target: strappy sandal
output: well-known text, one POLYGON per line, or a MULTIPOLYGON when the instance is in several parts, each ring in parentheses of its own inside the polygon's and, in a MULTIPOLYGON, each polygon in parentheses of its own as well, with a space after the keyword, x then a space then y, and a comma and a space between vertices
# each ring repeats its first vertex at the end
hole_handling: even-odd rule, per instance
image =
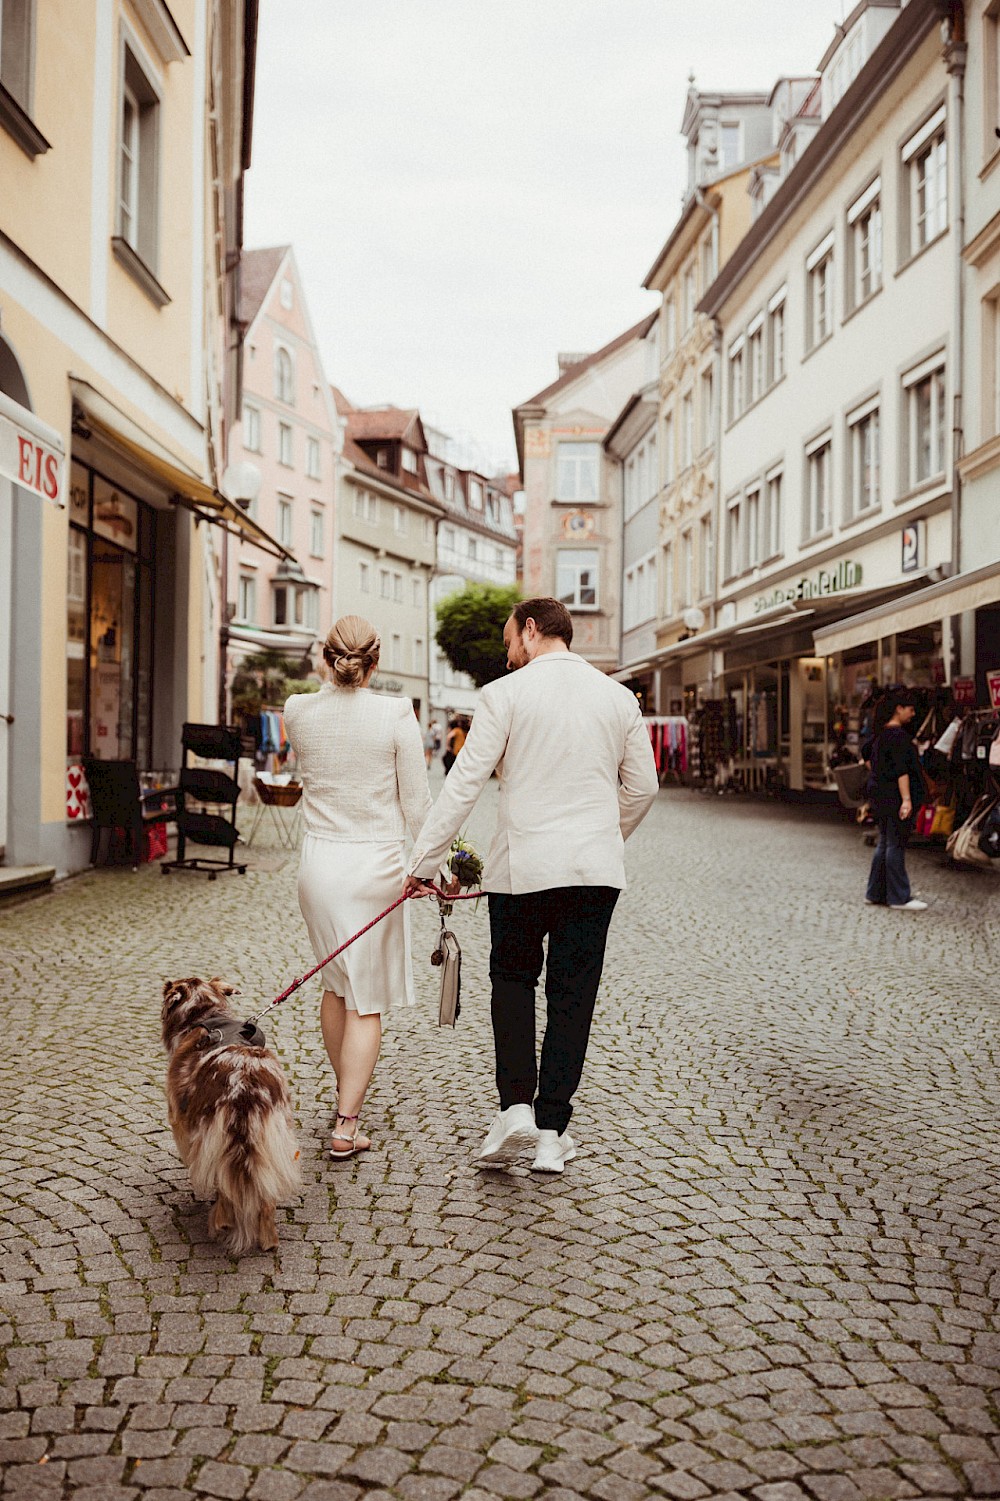
POLYGON ((349 1135, 335 1130, 331 1137, 331 1147, 328 1155, 334 1160, 348 1160, 361 1151, 367 1150, 368 1146, 359 1148, 357 1144, 359 1114, 349 1115, 337 1112, 335 1124, 352 1121, 355 1123, 353 1133, 349 1135), (332 1144, 338 1142, 347 1142, 347 1150, 337 1150, 332 1144))

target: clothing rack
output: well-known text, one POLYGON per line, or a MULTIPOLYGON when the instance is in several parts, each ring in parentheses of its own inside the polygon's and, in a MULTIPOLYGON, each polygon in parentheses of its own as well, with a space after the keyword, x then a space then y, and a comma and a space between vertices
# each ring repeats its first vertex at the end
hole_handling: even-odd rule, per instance
POLYGON ((644 716, 643 721, 650 739, 659 780, 661 784, 667 779, 672 777, 680 781, 687 775, 689 767, 690 727, 685 717, 676 715, 658 716, 644 716))

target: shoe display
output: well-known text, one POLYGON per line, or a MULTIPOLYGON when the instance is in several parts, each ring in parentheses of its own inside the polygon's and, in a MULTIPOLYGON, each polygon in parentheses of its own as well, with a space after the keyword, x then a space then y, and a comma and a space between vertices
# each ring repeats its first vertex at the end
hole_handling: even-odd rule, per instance
POLYGON ((922 911, 928 909, 928 903, 915 898, 913 898, 904 904, 890 904, 891 910, 910 911, 922 911))
POLYGON ((575 1144, 567 1131, 560 1135, 554 1130, 540 1130, 538 1134, 538 1145, 531 1171, 551 1173, 562 1173, 566 1163, 574 1159, 576 1155, 575 1144))
POLYGON ((484 1140, 476 1161, 478 1167, 503 1167, 514 1161, 530 1148, 535 1147, 540 1136, 535 1124, 532 1106, 524 1104, 518 1104, 498 1112, 484 1140))

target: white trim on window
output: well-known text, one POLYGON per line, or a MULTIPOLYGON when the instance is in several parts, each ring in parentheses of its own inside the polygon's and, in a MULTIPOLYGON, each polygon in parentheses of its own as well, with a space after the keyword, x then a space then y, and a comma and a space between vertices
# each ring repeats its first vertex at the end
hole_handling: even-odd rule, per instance
POLYGON ((828 428, 820 435, 809 441, 805 446, 805 453, 807 457, 811 455, 824 446, 832 442, 832 428, 828 428))
POLYGON ((787 283, 777 290, 768 301, 767 308, 767 312, 774 312, 780 304, 784 303, 787 297, 787 283))
POLYGON ((903 162, 909 162, 940 128, 946 121, 946 106, 942 104, 939 108, 911 138, 904 144, 901 154, 903 162))
POLYGON ((902 380, 903 388, 907 389, 919 382, 938 369, 943 369, 945 364, 945 351, 942 349, 903 375, 902 380))
POLYGON ((864 401, 847 413, 846 418, 847 425, 852 425, 865 417, 871 412, 879 407, 881 403, 881 396, 877 393, 864 401))
POLYGON ((856 221, 880 194, 881 190, 881 177, 877 176, 869 186, 847 210, 847 223, 852 226, 856 221))
POLYGON ((748 325, 746 331, 746 335, 748 339, 758 332, 763 328, 764 315, 762 310, 748 325))
POLYGON ((835 243, 835 233, 832 229, 809 255, 806 260, 806 270, 810 272, 814 270, 824 258, 833 251, 835 243))

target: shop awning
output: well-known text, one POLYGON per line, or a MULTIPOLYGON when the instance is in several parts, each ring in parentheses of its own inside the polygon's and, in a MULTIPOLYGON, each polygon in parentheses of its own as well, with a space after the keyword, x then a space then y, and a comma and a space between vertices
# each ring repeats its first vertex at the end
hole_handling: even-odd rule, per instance
POLYGON ((260 650, 283 651, 290 655, 303 654, 312 649, 317 639, 316 633, 310 630, 290 632, 274 631, 256 627, 231 624, 228 628, 228 638, 231 643, 248 646, 260 650))
POLYGON ((254 545, 280 558, 294 560, 294 554, 264 529, 235 502, 224 496, 183 464, 136 423, 88 383, 71 376, 70 381, 75 403, 81 408, 86 427, 92 430, 142 470, 155 476, 170 490, 177 501, 204 519, 237 532, 254 545))
POLYGON ((65 446, 61 434, 11 398, 0 392, 0 475, 12 481, 19 486, 60 507, 65 507, 65 446))
POLYGON ((873 642, 884 637, 929 625, 944 618, 1000 601, 1000 561, 931 585, 907 596, 815 630, 814 638, 818 654, 829 655, 873 642))

